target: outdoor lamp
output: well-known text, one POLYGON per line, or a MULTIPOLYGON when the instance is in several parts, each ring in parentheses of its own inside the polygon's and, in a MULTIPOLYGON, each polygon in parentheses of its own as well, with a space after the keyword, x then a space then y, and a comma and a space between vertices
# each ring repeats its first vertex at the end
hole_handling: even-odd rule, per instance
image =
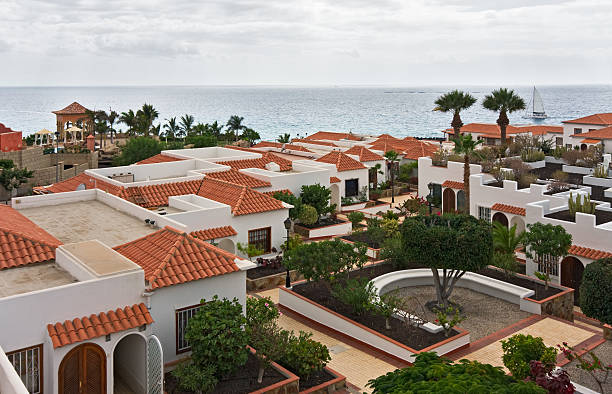
MULTIPOLYGON (((290 218, 289 217, 283 222, 285 228, 287 232, 287 240, 285 252, 286 253, 288 252, 289 246, 290 230, 292 222, 290 218)), ((286 280, 285 287, 290 289, 291 285, 290 276, 290 272, 288 268, 286 270, 286 280)))

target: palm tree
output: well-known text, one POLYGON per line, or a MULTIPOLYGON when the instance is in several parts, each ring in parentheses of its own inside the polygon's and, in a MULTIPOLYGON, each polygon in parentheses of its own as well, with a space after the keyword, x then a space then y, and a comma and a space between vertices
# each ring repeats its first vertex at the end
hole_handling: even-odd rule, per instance
POLYGON ((194 121, 195 121, 193 116, 188 114, 184 114, 186 115, 182 116, 180 121, 181 135, 185 136, 190 135, 193 127, 194 121))
POLYGON ((247 127, 241 136, 241 139, 248 141, 250 146, 252 146, 255 142, 257 140, 261 139, 260 135, 257 132, 252 129, 247 127))
POLYGON ((456 137, 460 135, 460 130, 463 125, 460 115, 461 111, 469 108, 477 101, 471 94, 458 90, 454 90, 444 94, 436 99, 434 111, 449 112, 453 111, 453 119, 450 126, 454 129, 454 136, 456 137))
POLYGON ((502 147, 506 147, 506 129, 509 124, 508 114, 517 111, 524 110, 526 106, 524 100, 513 91, 505 88, 501 88, 493 91, 490 95, 486 95, 482 104, 484 108, 492 111, 499 112, 499 116, 496 123, 499 125, 501 134, 501 141, 502 147))
POLYGON ((165 140, 167 143, 169 135, 173 140, 174 140, 176 136, 179 132, 180 128, 177 123, 176 118, 177 117, 173 117, 169 119, 167 119, 167 124, 164 124, 165 136, 165 140))
POLYGON ((238 136, 238 132, 243 130, 247 128, 241 123, 245 119, 242 117, 240 117, 236 115, 232 115, 227 122, 226 127, 227 125, 228 131, 229 132, 230 132, 235 136, 236 140, 238 136))
POLYGON ((470 210, 470 156, 476 151, 476 146, 482 143, 482 140, 474 140, 471 134, 467 134, 465 135, 460 135, 453 139, 455 145, 454 150, 456 153, 464 155, 464 176, 463 174, 464 182, 465 204, 464 210, 469 214, 470 210))
POLYGON ((506 254, 511 254, 514 256, 516 250, 524 241, 526 235, 525 231, 517 234, 517 228, 516 224, 509 228, 501 223, 494 221, 492 230, 493 242, 493 246, 495 251, 506 254))
POLYGON ((109 113, 105 113, 105 118, 108 123, 108 130, 110 134, 111 144, 113 143, 114 139, 114 135, 116 132, 115 128, 114 130, 114 125, 116 121, 119 116, 119 114, 111 109, 109 109, 109 113))
POLYGON ((393 150, 392 150, 385 152, 384 156, 387 162, 387 166, 390 171, 391 189, 392 199, 391 203, 393 204, 394 202, 394 175, 395 164, 398 160, 398 158, 399 154, 393 150))
POLYGON ((209 131, 217 138, 219 138, 222 132, 224 126, 223 125, 219 125, 217 121, 214 121, 213 123, 209 125, 209 131))
POLYGON ((144 103, 141 110, 139 110, 137 114, 139 114, 143 124, 144 130, 143 129, 144 136, 148 137, 150 132, 154 131, 153 128, 153 122, 159 116, 158 112, 152 105, 144 103))
POLYGON ((133 110, 130 109, 128 112, 122 112, 120 116, 119 117, 119 122, 124 124, 128 127, 127 132, 128 135, 134 135, 135 133, 136 124, 137 122, 136 115, 133 110))
POLYGON ((280 143, 289 143, 291 138, 290 134, 289 133, 285 133, 278 136, 277 141, 280 143))

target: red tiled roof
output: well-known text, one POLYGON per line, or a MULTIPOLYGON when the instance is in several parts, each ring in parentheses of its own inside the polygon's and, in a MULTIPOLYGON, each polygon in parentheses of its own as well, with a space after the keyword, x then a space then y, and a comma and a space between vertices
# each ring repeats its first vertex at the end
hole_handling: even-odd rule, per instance
POLYGON ((612 139, 612 126, 608 127, 605 127, 600 129, 594 130, 584 133, 577 134, 573 134, 572 136, 577 137, 583 137, 587 139, 595 139, 599 140, 604 139, 612 139))
POLYGON ((612 257, 612 253, 600 250, 589 248, 584 247, 576 245, 572 245, 569 249, 568 253, 574 255, 583 257, 595 260, 603 258, 612 257))
POLYGON ((267 195, 271 197, 274 197, 274 194, 279 193, 294 195, 293 194, 290 189, 282 189, 280 190, 276 190, 263 192, 263 194, 267 195))
POLYGON ((450 180, 446 180, 442 185, 442 187, 454 189, 464 189, 464 183, 462 182, 454 181, 450 180))
POLYGON ((412 142, 404 149, 403 154, 404 158, 416 160, 421 157, 430 157, 440 149, 436 144, 422 141, 416 140, 412 142))
POLYGON ((61 110, 53 111, 51 112, 57 115, 63 115, 80 114, 84 114, 89 110, 77 102, 73 102, 73 103, 62 109, 61 110))
POLYGON ((104 181, 81 172, 81 174, 48 186, 41 186, 32 188, 34 191, 42 194, 49 193, 55 193, 75 191, 79 185, 83 184, 87 190, 96 188, 105 191, 114 195, 120 195, 123 188, 104 181))
POLYGON ((166 227, 155 232, 138 239, 116 247, 112 248, 143 268, 146 280, 150 289, 160 288, 239 271, 238 267, 235 262, 236 256, 219 248, 185 233, 170 227, 166 227))
POLYGON ((399 140, 399 139, 388 134, 385 133, 378 136, 376 142, 389 139, 394 140, 399 140))
POLYGON ((6 205, 0 205, 0 270, 35 263, 49 261, 55 259, 55 249, 62 244, 61 242, 31 221, 16 210, 6 205))
POLYGON ((270 147, 279 148, 279 149, 284 147, 287 150, 299 151, 304 152, 311 153, 313 152, 302 146, 286 143, 285 144, 276 142, 268 141, 263 141, 253 146, 253 148, 261 148, 270 147))
POLYGON ((563 134, 563 126, 549 125, 530 125, 528 126, 518 126, 519 132, 529 132, 533 135, 543 135, 548 133, 557 134, 563 134))
POLYGON ((328 132, 326 131, 319 131, 309 136, 305 137, 306 140, 327 140, 338 141, 342 139, 357 141, 359 141, 362 139, 351 133, 328 132))
POLYGON ((385 160, 382 156, 375 153, 363 146, 359 146, 355 145, 349 149, 344 152, 346 154, 350 154, 355 155, 359 157, 359 161, 364 162, 385 160))
POLYGON ((601 140, 593 139, 585 139, 581 141, 581 143, 590 144, 596 144, 601 143, 601 140))
POLYGON ((168 156, 161 153, 156 155, 155 155, 148 158, 140 161, 135 164, 149 164, 167 162, 181 161, 185 159, 168 156))
POLYGON ((292 142, 295 143, 304 143, 318 145, 333 147, 337 147, 337 145, 331 142, 320 141, 316 140, 304 139, 293 139, 292 142))
POLYGON ((279 165, 281 171, 290 171, 292 168, 292 163, 291 161, 274 154, 270 152, 265 152, 267 153, 263 153, 261 158, 247 159, 229 161, 219 162, 218 164, 226 165, 231 167, 235 169, 258 168, 265 169, 267 164, 274 162, 279 165))
POLYGON ((341 181, 338 177, 332 176, 330 178, 330 183, 340 183, 341 181))
POLYGON ((0 124, 0 134, 13 133, 19 132, 14 130, 13 130, 10 128, 1 123, 0 124))
POLYGON ((67 345, 84 341, 122 331, 153 323, 153 320, 144 303, 140 303, 110 311, 65 321, 47 325, 48 333, 52 341, 54 349, 67 345))
MULTIPOLYGON (((500 129, 498 124, 492 123, 491 124, 485 123, 468 123, 460 128, 461 133, 470 133, 487 134, 494 138, 495 136, 500 139, 501 133, 500 129)), ((508 125, 506 129, 506 134, 509 135, 514 134, 520 132, 520 128, 510 125, 508 125)), ((454 134, 454 130, 452 128, 444 131, 449 134, 454 134)))
POLYGON ((603 125, 607 126, 612 125, 612 113, 602 113, 598 114, 595 114, 584 117, 566 121, 561 122, 563 123, 589 124, 598 125, 603 125))
POLYGON ((519 207, 506 204, 499 203, 495 203, 491 208, 492 210, 504 212, 517 215, 524 216, 526 215, 526 209, 524 208, 519 207))
POLYGON ((315 160, 315 161, 320 162, 328 163, 336 165, 337 171, 341 172, 343 171, 356 170, 366 168, 363 164, 347 155, 342 152, 337 151, 333 151, 329 153, 315 160))
POLYGON ((233 168, 226 171, 206 173, 206 177, 216 179, 220 179, 232 183, 239 185, 251 187, 252 188, 267 187, 272 186, 270 182, 259 179, 241 172, 233 168))
POLYGON ((233 227, 229 226, 223 226, 221 227, 211 228, 207 229, 194 231, 190 233, 190 235, 201 240, 209 240, 223 238, 237 235, 236 231, 233 227))

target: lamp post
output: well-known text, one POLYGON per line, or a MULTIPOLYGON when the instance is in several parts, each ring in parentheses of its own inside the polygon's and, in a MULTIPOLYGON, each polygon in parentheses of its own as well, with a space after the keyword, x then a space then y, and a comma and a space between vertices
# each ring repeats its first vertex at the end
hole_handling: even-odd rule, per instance
POLYGON ((58 168, 59 162, 59 140, 60 132, 58 131, 55 132, 56 147, 55 158, 56 158, 55 162, 56 172, 56 183, 60 182, 59 181, 59 166, 58 168))
POLYGON ((427 198, 429 209, 429 215, 433 214, 432 213, 433 194, 433 183, 430 182, 428 185, 429 191, 427 198))
MULTIPOLYGON (((284 254, 288 253, 289 249, 290 230, 292 222, 290 218, 288 217, 284 222, 284 226, 287 232, 287 237, 286 246, 284 254)), ((291 287, 290 272, 288 268, 286 270, 286 281, 285 285, 286 289, 291 287)))

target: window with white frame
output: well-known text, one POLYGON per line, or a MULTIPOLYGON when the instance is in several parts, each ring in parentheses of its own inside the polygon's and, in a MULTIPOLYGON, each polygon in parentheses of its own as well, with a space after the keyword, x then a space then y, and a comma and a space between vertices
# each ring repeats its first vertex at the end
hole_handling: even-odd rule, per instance
POLYGON ((552 256, 548 255, 544 255, 542 256, 538 256, 538 271, 553 276, 559 276, 558 271, 558 260, 552 256))
POLYGON ((176 352, 177 354, 189 351, 191 349, 189 344, 187 340, 185 339, 185 335, 189 321, 199 310, 201 306, 200 304, 187 307, 178 309, 175 311, 176 327, 176 352))
POLYGON ((479 218, 488 222, 491 222, 491 209, 492 208, 479 206, 478 208, 478 212, 479 218))
POLYGON ((43 361, 42 356, 42 344, 11 352, 6 354, 10 363, 12 364, 25 386, 29 393, 37 394, 38 393, 42 393, 42 383, 41 381, 43 361))

